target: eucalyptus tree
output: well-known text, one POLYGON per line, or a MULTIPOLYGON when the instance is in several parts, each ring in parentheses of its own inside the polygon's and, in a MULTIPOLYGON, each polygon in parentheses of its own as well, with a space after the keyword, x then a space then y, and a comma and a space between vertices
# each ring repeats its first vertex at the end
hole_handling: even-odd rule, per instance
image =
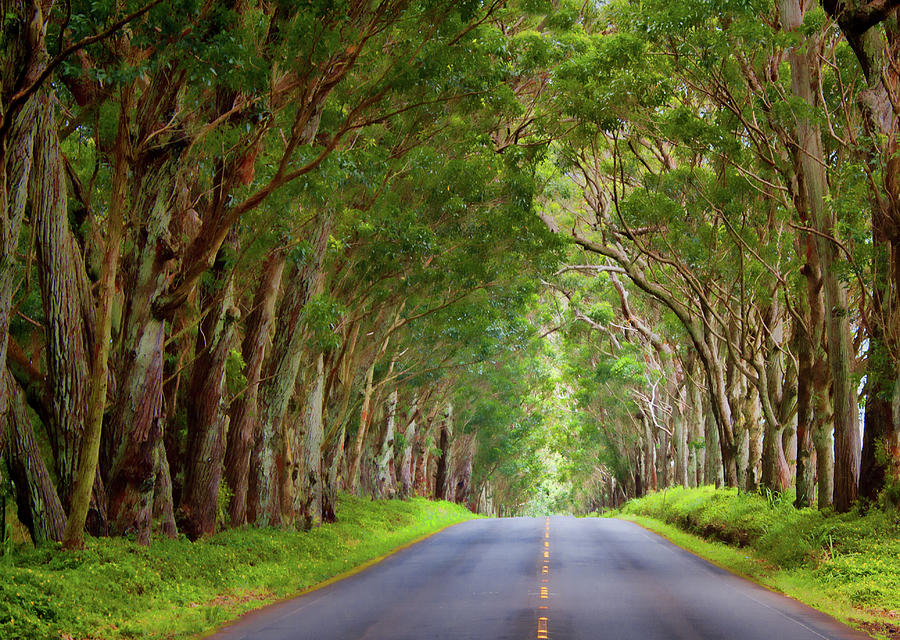
MULTIPOLYGON (((897 94, 900 77, 895 63, 900 43, 896 1, 866 2, 859 0, 824 0, 821 4, 830 17, 834 18, 852 50, 863 76, 865 86, 851 97, 858 106, 862 121, 861 134, 847 139, 864 160, 863 164, 868 180, 871 216, 871 229, 874 254, 872 259, 871 306, 868 316, 869 345, 864 439, 860 472, 860 494, 869 500, 875 500, 883 487, 900 474, 900 430, 894 402, 898 387, 898 337, 895 330, 898 307, 896 256, 897 248, 898 197, 900 193, 898 143, 900 128, 897 110, 897 94)), ((854 68, 845 60, 840 70, 852 75, 854 68)))

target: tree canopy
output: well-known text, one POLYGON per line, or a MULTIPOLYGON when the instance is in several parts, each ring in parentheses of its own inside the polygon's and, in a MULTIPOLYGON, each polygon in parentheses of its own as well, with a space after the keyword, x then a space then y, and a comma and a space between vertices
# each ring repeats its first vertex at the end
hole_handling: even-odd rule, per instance
POLYGON ((594 510, 667 485, 712 483, 796 494, 796 504, 844 509, 900 500, 900 432, 895 399, 900 388, 900 235, 898 26, 895 2, 778 0, 749 2, 524 0, 287 2, 156 0, 101 2, 11 0, 2 6, 0 118, 0 337, 3 480, 35 542, 57 539, 74 548, 90 535, 203 536, 232 525, 309 527, 334 517, 339 490, 381 497, 435 496, 491 513, 594 510))

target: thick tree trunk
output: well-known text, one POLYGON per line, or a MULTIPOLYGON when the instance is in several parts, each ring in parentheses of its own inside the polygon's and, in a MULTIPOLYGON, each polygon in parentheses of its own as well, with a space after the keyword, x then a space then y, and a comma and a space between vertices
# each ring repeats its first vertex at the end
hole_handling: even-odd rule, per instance
POLYGON ((877 17, 884 27, 883 36, 879 25, 857 19, 859 9, 868 8, 869 0, 823 0, 824 8, 838 23, 855 53, 864 73, 867 87, 858 95, 869 145, 863 155, 870 161, 872 206, 873 266, 872 310, 868 315, 870 334, 865 430, 860 467, 860 495, 870 500, 876 499, 889 474, 900 478, 900 339, 896 329, 900 312, 900 181, 900 116, 897 112, 895 96, 900 88, 900 71, 896 63, 900 50, 900 30, 896 10, 877 17), (880 173, 881 190, 876 187, 880 173))
MULTIPOLYGON (((748 386, 746 391, 747 395, 743 408, 746 412, 744 423, 747 430, 747 440, 748 444, 746 465, 745 488, 749 493, 757 490, 760 482, 760 469, 762 437, 760 419, 760 404, 758 395, 753 387, 748 386)), ((780 447, 780 438, 777 446, 780 447)))
POLYGON ((710 390, 712 412, 718 429, 717 437, 725 486, 734 487, 739 486, 737 455, 738 440, 730 403, 728 398, 723 367, 717 359, 713 357, 712 365, 707 368, 712 370, 708 374, 708 382, 710 390))
POLYGON ((395 388, 389 395, 388 402, 385 433, 376 462, 376 491, 380 499, 387 499, 395 497, 397 491, 394 475, 394 448, 396 413, 398 398, 398 392, 395 388))
MULTIPOLYGON (((705 422, 705 482, 720 488, 725 485, 724 476, 724 469, 721 456, 722 450, 719 441, 719 431, 718 426, 711 409, 709 410, 704 410, 705 422)), ((709 406, 710 401, 707 397, 705 405, 709 406)))
MULTIPOLYGON (((177 179, 179 158, 175 153, 165 164, 140 178, 140 198, 134 207, 147 212, 147 222, 128 264, 128 279, 125 287, 128 297, 122 331, 121 350, 117 359, 117 394, 110 417, 108 431, 112 444, 108 489, 110 530, 117 535, 133 533, 142 544, 150 544, 155 479, 158 469, 165 410, 163 404, 164 321, 153 314, 152 306, 167 284, 173 256, 169 243, 168 230, 174 206, 182 205, 182 190, 177 179)), ((127 127, 127 120, 123 114, 119 127, 127 127)), ((110 299, 114 281, 109 280, 110 299)))
POLYGON ((242 346, 242 352, 245 368, 246 388, 232 403, 229 412, 230 419, 225 460, 225 479, 232 492, 232 497, 229 508, 231 526, 239 526, 247 523, 248 487, 249 483, 251 450, 258 434, 258 399, 262 368, 270 338, 277 297, 285 264, 285 257, 282 251, 276 251, 268 257, 263 274, 253 301, 253 306, 248 319, 242 346))
POLYGON ((333 522, 337 521, 338 493, 340 486, 340 471, 344 460, 346 427, 343 423, 337 435, 328 448, 328 452, 325 461, 325 474, 322 498, 322 522, 333 522))
POLYGON ((5 366, 2 383, 8 401, 0 426, 4 433, 5 454, 11 478, 14 484, 19 518, 29 531, 35 544, 62 539, 66 520, 63 508, 37 445, 24 401, 24 394, 5 366))
POLYGON ((690 460, 688 443, 689 439, 688 434, 689 429, 683 414, 684 403, 680 403, 682 407, 676 414, 673 421, 673 429, 675 457, 675 475, 673 484, 679 484, 686 487, 690 486, 689 472, 690 460))
POLYGON ((365 379, 364 392, 360 416, 359 427, 356 436, 347 481, 347 487, 353 494, 358 491, 360 480, 360 467, 366 438, 371 420, 371 405, 373 390, 373 382, 375 362, 374 358, 367 370, 365 379))
POLYGON ((323 406, 325 381, 324 364, 324 356, 320 353, 316 359, 316 371, 313 382, 306 397, 303 410, 303 436, 301 449, 302 461, 300 470, 302 481, 298 489, 298 493, 301 503, 299 511, 300 524, 305 530, 321 524, 323 515, 323 464, 322 449, 324 437, 323 406))
MULTIPOLYGON (((64 548, 75 549, 83 547, 83 531, 89 512, 91 496, 98 484, 95 480, 100 473, 99 462, 102 429, 107 402, 112 317, 121 242, 124 236, 124 215, 126 184, 128 173, 126 165, 130 147, 127 117, 134 96, 129 88, 125 87, 120 90, 120 116, 113 153, 112 186, 108 211, 106 248, 103 255, 97 295, 96 320, 96 336, 92 346, 90 392, 84 418, 84 435, 79 449, 77 470, 72 492, 71 506, 63 540, 64 548)), ((120 533, 135 522, 117 508, 128 502, 122 493, 114 494, 111 487, 109 497, 115 496, 116 511, 107 513, 110 521, 118 517, 116 524, 120 533)), ((149 513, 143 530, 137 531, 140 542, 149 543, 150 519, 149 513)), ((126 453, 125 429, 118 431, 122 435, 119 452, 126 453)), ((121 461, 127 466, 132 462, 126 454, 121 461)), ((128 416, 115 414, 125 420, 124 425, 129 425, 128 416)), ((119 482, 123 476, 110 475, 119 482)))
POLYGON ((438 445, 440 452, 437 463, 434 491, 434 499, 443 500, 447 499, 449 491, 448 481, 451 443, 453 411, 452 405, 448 403, 444 412, 444 416, 440 424, 439 441, 438 445))
MULTIPOLYGON (((809 210, 814 225, 821 236, 817 235, 816 240, 822 275, 826 310, 825 323, 828 345, 828 361, 832 379, 832 401, 835 439, 834 502, 836 509, 841 512, 848 511, 857 499, 858 490, 860 449, 856 392, 851 376, 851 363, 853 356, 850 340, 847 286, 834 271, 839 259, 837 246, 832 240, 835 225, 834 212, 829 210, 826 203, 828 192, 825 163, 819 127, 810 120, 800 119, 796 127, 800 161, 809 210)), ((817 107, 818 83, 820 61, 815 43, 811 40, 803 51, 797 46, 789 52, 792 93, 812 107, 817 107)), ((780 0, 782 24, 787 31, 799 30, 803 22, 803 9, 799 0, 780 0)))
POLYGON ((474 434, 463 434, 456 439, 457 451, 453 475, 453 490, 452 501, 464 505, 469 501, 470 488, 475 452, 476 442, 474 434))
POLYGON ((308 258, 288 284, 276 315, 277 326, 264 381, 260 384, 259 411, 260 428, 259 449, 259 464, 255 485, 256 495, 250 503, 254 512, 249 514, 251 520, 262 526, 279 525, 281 520, 280 509, 281 497, 278 492, 279 482, 283 475, 284 453, 281 433, 289 402, 293 393, 303 351, 302 312, 314 292, 321 270, 327 244, 334 221, 334 211, 328 210, 319 214, 315 239, 308 258))
POLYGON ((692 376, 688 375, 686 381, 689 412, 687 419, 687 431, 689 439, 690 458, 688 487, 701 486, 706 483, 705 474, 705 447, 701 447, 696 444, 705 438, 705 418, 703 412, 702 391, 694 382, 692 376))
MULTIPOLYGON (((817 498, 817 505, 820 510, 833 505, 834 485, 834 450, 832 412, 831 398, 827 386, 823 386, 820 380, 813 379, 816 384, 814 399, 815 415, 813 435, 813 440, 816 452, 817 498)), ((816 376, 820 378, 825 376, 816 376)))
POLYGON ((758 354, 755 365, 759 378, 758 388, 762 412, 765 417, 762 444, 761 485, 775 493, 782 493, 790 486, 791 472, 785 453, 785 434, 792 431, 791 425, 790 406, 796 384, 795 370, 791 366, 786 372, 784 364, 785 360, 781 352, 784 341, 784 324, 779 306, 774 301, 763 315, 765 351, 758 354))
POLYGON ((812 458, 814 452, 812 435, 814 430, 813 409, 813 356, 808 336, 805 327, 797 326, 794 331, 795 351, 798 364, 797 419, 797 448, 796 493, 795 505, 798 509, 812 506, 815 489, 815 470, 812 458))
POLYGON ((206 313, 198 329, 192 374, 187 399, 187 439, 184 482, 180 504, 176 516, 180 529, 192 540, 215 533, 218 500, 225 450, 225 438, 229 420, 224 396, 226 380, 226 363, 232 347, 235 323, 238 313, 233 304, 233 276, 231 255, 237 250, 237 239, 233 235, 231 240, 222 245, 210 274, 211 278, 201 289, 201 301, 206 313))
MULTIPOLYGON (((0 367, 6 363, 12 296, 17 284, 15 273, 20 231, 26 208, 34 154, 35 131, 37 124, 37 96, 31 95, 21 106, 11 111, 9 106, 0 104, 1 113, 7 127, 0 139, 0 367)), ((10 38, 4 44, 8 68, 0 69, 0 95, 9 96, 36 81, 44 71, 49 57, 45 39, 48 16, 41 11, 47 4, 27 0, 4 4, 4 21, 9 23, 10 38), (11 37, 13 24, 18 26, 17 37, 11 37)), ((5 385, 0 384, 0 413, 4 412, 6 403, 5 385)))
POLYGON ((170 469, 166 450, 163 442, 159 442, 157 456, 158 462, 154 485, 154 502, 152 512, 152 517, 155 527, 154 531, 170 539, 176 538, 178 533, 175 518, 173 496, 173 488, 170 469))
MULTIPOLYGON (((84 429, 90 389, 90 356, 95 312, 86 271, 68 221, 66 179, 51 100, 48 92, 40 92, 39 110, 35 156, 32 205, 35 219, 37 253, 40 267, 38 271, 45 317, 47 321, 47 379, 49 386, 49 399, 46 425, 53 444, 54 466, 61 501, 66 509, 70 507, 78 454, 84 429)), ((106 499, 101 478, 97 475, 94 482, 87 520, 88 529, 94 536, 106 533, 106 499)))
POLYGON ((403 449, 398 473, 399 479, 399 497, 405 500, 411 497, 414 491, 413 460, 413 450, 415 442, 417 438, 416 429, 416 419, 418 412, 418 395, 415 394, 412 401, 407 419, 407 425, 403 435, 403 449))
POLYGON ((44 312, 47 323, 47 379, 49 386, 48 430, 51 436, 59 493, 64 505, 69 505, 77 455, 87 402, 87 387, 89 383, 88 336, 82 303, 89 285, 68 225, 66 179, 57 136, 57 129, 50 97, 46 92, 41 91, 35 152, 32 206, 36 228, 37 253, 40 266, 38 270, 44 312))

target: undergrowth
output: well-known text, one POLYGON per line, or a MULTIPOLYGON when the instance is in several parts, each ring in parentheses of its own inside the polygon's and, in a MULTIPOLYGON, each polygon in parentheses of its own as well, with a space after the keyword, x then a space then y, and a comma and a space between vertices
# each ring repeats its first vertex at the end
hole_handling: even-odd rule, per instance
POLYGON ((830 612, 845 620, 852 621, 881 637, 894 637, 900 626, 900 511, 872 509, 865 514, 854 511, 844 514, 810 508, 794 509, 792 491, 779 496, 770 493, 746 493, 735 490, 703 487, 695 489, 674 488, 625 503, 618 515, 647 517, 673 525, 683 531, 742 550, 753 558, 759 567, 751 571, 752 577, 816 606, 825 603, 840 610, 830 612))
POLYGON ((22 550, 0 558, 0 639, 9 640, 156 638, 182 638, 212 629, 246 611, 295 594, 448 525, 474 517, 471 513, 456 504, 415 499, 408 501, 373 501, 342 497, 338 521, 307 532, 249 528, 229 530, 198 542, 162 539, 145 548, 125 539, 89 539, 84 551, 66 552, 54 545, 22 550))

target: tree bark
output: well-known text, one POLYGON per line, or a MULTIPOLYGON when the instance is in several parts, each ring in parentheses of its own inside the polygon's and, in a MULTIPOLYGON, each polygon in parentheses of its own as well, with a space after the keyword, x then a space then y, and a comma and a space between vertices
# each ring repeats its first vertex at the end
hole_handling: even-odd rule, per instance
MULTIPOLYGON (((706 463, 705 468, 705 481, 709 484, 713 484, 717 487, 721 488, 725 484, 724 479, 724 469, 721 456, 721 448, 718 440, 719 436, 719 431, 714 417, 712 411, 705 409, 703 413, 705 418, 705 459, 706 463)), ((710 403, 708 396, 704 404, 706 408, 710 403)))
MULTIPOLYGON (((165 410, 163 404, 163 365, 165 322, 151 311, 154 301, 166 287, 174 256, 169 245, 168 230, 174 207, 180 204, 179 155, 173 153, 160 168, 155 167, 137 178, 140 197, 135 207, 148 212, 147 221, 128 264, 128 277, 125 289, 128 295, 122 331, 121 348, 117 358, 117 392, 109 422, 109 433, 112 445, 108 487, 110 530, 117 535, 134 534, 141 544, 150 544, 155 478, 158 468, 165 410)), ((127 129, 128 118, 123 114, 119 127, 127 129)), ((112 274, 108 283, 111 300, 114 281, 112 274)), ((111 313, 111 301, 106 312, 111 313)))
MULTIPOLYGON (((840 512, 848 511, 856 501, 858 492, 860 443, 859 439, 856 394, 850 371, 853 356, 850 340, 847 285, 838 278, 834 268, 839 259, 837 246, 834 241, 834 212, 829 210, 826 203, 828 191, 824 156, 819 126, 802 117, 796 124, 801 168, 811 217, 817 232, 816 243, 821 266, 826 310, 825 323, 828 345, 828 361, 832 379, 832 399, 835 445, 834 507, 840 512)), ((798 46, 790 50, 788 57, 791 68, 791 92, 812 107, 817 107, 819 63, 816 42, 811 38, 803 52, 798 46)), ((780 0, 779 5, 783 25, 786 31, 798 30, 803 22, 803 8, 799 0, 780 0)))
POLYGON ((225 438, 229 420, 226 410, 225 392, 227 360, 231 351, 238 312, 233 303, 233 274, 231 257, 237 249, 237 238, 234 232, 229 241, 222 245, 207 282, 201 289, 201 303, 205 309, 205 315, 199 327, 195 349, 195 356, 187 402, 187 438, 185 476, 181 501, 176 518, 181 530, 192 540, 215 533, 218 501, 225 450, 225 438))
MULTIPOLYGON (((26 208, 34 156, 35 131, 37 126, 37 98, 32 94, 17 110, 1 112, 8 128, 0 138, 0 366, 6 364, 12 297, 16 284, 15 272, 20 231, 26 208)), ((45 38, 47 17, 42 12, 42 4, 34 1, 19 1, 6 6, 4 20, 15 21, 20 28, 20 37, 4 44, 9 49, 8 68, 0 69, 0 95, 12 95, 18 90, 31 84, 44 72, 48 57, 45 38)), ((7 398, 5 385, 0 384, 0 414, 4 411, 7 398)))
POLYGON ((263 274, 254 297, 252 309, 248 319, 242 344, 242 354, 245 365, 246 388, 232 403, 229 410, 230 424, 227 440, 225 463, 225 479, 232 492, 232 497, 229 508, 231 526, 239 526, 247 523, 248 489, 251 470, 250 463, 252 446, 258 435, 258 399, 262 368, 271 334, 277 296, 285 265, 285 257, 282 251, 276 250, 267 259, 263 274))
POLYGON ((58 541, 62 539, 66 520, 62 505, 37 445, 24 401, 24 394, 5 366, 2 383, 8 402, 0 427, 5 435, 5 453, 11 478, 14 484, 19 518, 29 531, 36 545, 48 541, 58 541))
POLYGON ((453 410, 452 405, 447 403, 443 418, 440 424, 439 444, 440 454, 437 461, 434 495, 435 499, 442 500, 446 500, 449 493, 448 479, 449 469, 452 428, 453 410))
POLYGON ((385 433, 376 462, 376 490, 380 499, 389 499, 395 497, 397 491, 394 475, 394 447, 396 414, 398 399, 398 392, 395 388, 389 395, 388 402, 385 433))
POLYGON ((797 413, 797 455, 795 507, 799 509, 811 506, 814 498, 815 484, 814 466, 812 460, 813 450, 813 409, 812 398, 813 356, 806 327, 794 327, 794 352, 798 362, 797 413))
POLYGON ((354 493, 358 491, 360 480, 359 475, 365 441, 371 421, 371 403, 373 391, 373 383, 375 360, 373 359, 366 372, 363 400, 361 409, 359 426, 354 443, 353 454, 347 480, 349 490, 354 493))
MULTIPOLYGON (((133 94, 127 86, 120 91, 120 116, 113 153, 113 175, 108 217, 106 246, 102 261, 97 297, 96 319, 97 327, 96 338, 92 346, 90 393, 84 419, 84 434, 79 451, 78 464, 72 494, 71 506, 62 545, 70 550, 83 547, 83 532, 97 475, 103 420, 106 407, 109 376, 109 363, 113 305, 121 242, 124 235, 124 212, 128 153, 130 145, 127 123, 127 115, 130 110, 133 94)), ((149 517, 144 537, 138 535, 144 542, 149 542, 149 517)))
POLYGON ((324 366, 324 355, 320 353, 316 359, 316 369, 314 379, 304 403, 303 414, 303 436, 301 449, 302 461, 300 470, 302 481, 298 490, 301 502, 299 516, 302 528, 307 529, 321 524, 323 516, 323 464, 322 449, 324 437, 323 407, 325 379, 324 366))
MULTIPOLYGON (((48 431, 53 443, 54 469, 58 482, 58 492, 65 509, 70 507, 78 454, 84 429, 90 389, 90 357, 95 312, 86 271, 68 221, 66 177, 50 95, 42 90, 38 98, 39 108, 33 187, 33 209, 36 228, 37 252, 40 267, 38 271, 45 317, 47 321, 47 380, 49 387, 48 431)), ((96 536, 106 531, 106 500, 99 475, 94 482, 88 516, 88 529, 96 536)))
POLYGON ((399 479, 399 497, 405 500, 410 498, 414 494, 413 457, 413 448, 417 439, 416 424, 416 420, 418 412, 418 395, 415 391, 407 419, 407 425, 403 435, 404 436, 403 449, 398 473, 399 479))
POLYGON ((868 143, 864 155, 869 163, 872 218, 873 268, 872 307, 868 315, 869 337, 865 424, 860 466, 860 496, 875 501, 889 477, 900 478, 900 337, 897 330, 900 313, 900 140, 900 116, 896 113, 895 98, 900 87, 900 71, 896 63, 900 50, 900 25, 897 20, 897 1, 865 2, 861 0, 824 0, 823 4, 830 15, 835 18, 853 49, 865 75, 866 87, 858 96, 868 143), (885 30, 875 28, 880 21, 885 30))
POLYGON ((334 221, 334 211, 326 210, 319 214, 314 242, 308 258, 288 285, 276 315, 277 323, 275 338, 266 370, 265 381, 260 385, 259 414, 260 423, 259 462, 255 488, 257 494, 251 504, 254 508, 249 518, 262 526, 279 525, 281 520, 280 509, 279 481, 283 473, 283 443, 281 439, 282 426, 294 388, 303 350, 302 312, 313 293, 321 271, 327 243, 334 221))

